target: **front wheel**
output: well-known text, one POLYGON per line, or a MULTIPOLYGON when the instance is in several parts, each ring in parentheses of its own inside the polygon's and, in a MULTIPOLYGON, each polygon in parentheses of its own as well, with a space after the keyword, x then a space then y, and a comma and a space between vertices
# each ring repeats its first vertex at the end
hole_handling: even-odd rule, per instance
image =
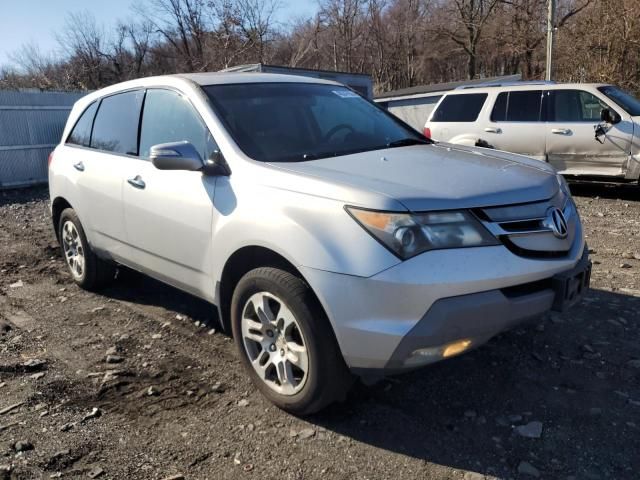
POLYGON ((233 294, 231 310, 234 339, 242 361, 253 381, 263 394, 278 407, 295 414, 304 415, 316 412, 334 401, 344 398, 352 382, 352 378, 343 359, 326 315, 308 286, 299 278, 288 272, 274 268, 266 267, 253 270, 242 277, 233 294))

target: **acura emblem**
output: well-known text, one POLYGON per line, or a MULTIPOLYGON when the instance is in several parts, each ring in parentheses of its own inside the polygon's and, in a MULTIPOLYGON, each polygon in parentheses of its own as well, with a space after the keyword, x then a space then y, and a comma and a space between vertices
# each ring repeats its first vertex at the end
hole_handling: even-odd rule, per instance
POLYGON ((554 236, 560 239, 566 238, 568 234, 568 230, 567 223, 565 217, 563 213, 559 208, 555 207, 551 207, 547 212, 546 217, 543 222, 543 224, 546 228, 550 229, 554 236))

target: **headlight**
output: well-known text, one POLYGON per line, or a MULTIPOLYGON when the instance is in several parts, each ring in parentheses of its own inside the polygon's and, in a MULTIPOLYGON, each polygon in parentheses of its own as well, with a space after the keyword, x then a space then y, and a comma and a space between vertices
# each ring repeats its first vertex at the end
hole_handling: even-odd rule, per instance
POLYGON ((496 238, 492 236, 470 212, 464 211, 449 211, 418 213, 394 213, 365 210, 347 206, 347 210, 362 227, 381 243, 402 259, 407 259, 429 250, 494 245, 500 244, 496 238))

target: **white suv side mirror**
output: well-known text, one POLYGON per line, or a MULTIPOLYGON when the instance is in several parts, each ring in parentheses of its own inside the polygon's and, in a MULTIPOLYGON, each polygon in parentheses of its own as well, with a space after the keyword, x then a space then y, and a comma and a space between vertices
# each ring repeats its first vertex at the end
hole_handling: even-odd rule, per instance
POLYGON ((204 166, 202 159, 194 146, 188 141, 175 142, 153 145, 150 150, 150 157, 151 161, 156 168, 162 170, 177 170, 196 171, 201 170, 204 166))

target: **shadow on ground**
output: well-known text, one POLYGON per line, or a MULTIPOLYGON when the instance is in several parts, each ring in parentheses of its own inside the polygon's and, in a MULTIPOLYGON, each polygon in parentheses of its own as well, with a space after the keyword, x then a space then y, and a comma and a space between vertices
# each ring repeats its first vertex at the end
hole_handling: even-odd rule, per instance
POLYGON ((640 184, 636 183, 629 183, 621 184, 601 182, 573 181, 570 181, 570 189, 573 196, 588 197, 596 197, 636 201, 640 200, 640 184))
POLYGON ((118 300, 152 306, 156 306, 185 315, 194 321, 202 322, 216 329, 221 329, 218 319, 217 308, 208 302, 125 267, 118 267, 118 280, 105 289, 101 290, 101 294, 118 300))
MULTIPOLYGON (((356 386, 346 402, 332 407, 308 420, 331 431, 383 450, 450 467, 501 477, 512 477, 521 461, 526 461, 535 466, 544 478, 633 478, 632 472, 640 468, 640 384, 638 371, 628 363, 640 358, 639 325, 640 298, 601 290, 592 290, 586 299, 567 314, 552 314, 539 324, 530 324, 497 337, 476 351, 413 373, 385 380, 372 387, 356 386), (543 429, 540 438, 528 438, 518 434, 518 427, 541 421, 543 429), (559 451, 571 451, 570 455, 558 455, 559 451)), ((217 325, 215 309, 205 302, 125 268, 119 283, 102 293, 121 300, 156 306, 183 313, 193 319, 217 325)))
POLYGON ((542 323, 503 334, 474 352, 382 383, 372 388, 358 387, 348 402, 318 415, 313 419, 321 426, 375 447, 442 465, 510 478, 521 461, 527 461, 540 470, 544 478, 566 478, 568 474, 581 478, 633 478, 631 472, 640 469, 640 392, 638 370, 627 363, 640 357, 638 326, 640 306, 640 298, 602 291, 593 290, 583 303, 565 315, 552 315, 542 323), (535 421, 543 422, 541 438, 525 438, 517 433, 517 427, 535 421), (556 452, 567 451, 568 444, 571 454, 563 457, 556 452))

